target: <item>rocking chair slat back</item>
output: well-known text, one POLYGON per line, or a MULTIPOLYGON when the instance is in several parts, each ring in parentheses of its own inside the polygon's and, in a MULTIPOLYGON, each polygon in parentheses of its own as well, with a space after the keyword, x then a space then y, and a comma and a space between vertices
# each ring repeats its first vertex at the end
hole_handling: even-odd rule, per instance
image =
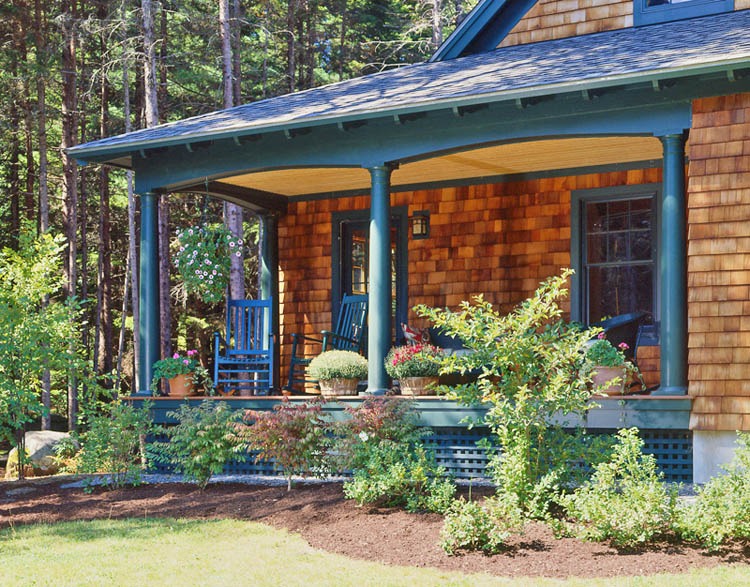
POLYGON ((345 295, 342 300, 334 331, 321 331, 319 339, 298 334, 292 334, 292 349, 288 382, 286 388, 290 391, 295 391, 295 387, 301 386, 304 390, 305 383, 316 384, 318 381, 305 378, 305 369, 315 355, 328 350, 348 350, 360 353, 364 351, 365 334, 368 306, 368 300, 366 295, 345 295), (312 346, 318 351, 314 353, 306 352, 307 346, 312 346))
POLYGON ((273 386, 272 377, 273 372, 274 338, 271 328, 271 299, 263 300, 228 300, 227 306, 226 339, 222 340, 218 333, 215 334, 215 350, 214 383, 219 392, 225 394, 259 395, 268 393, 273 386))

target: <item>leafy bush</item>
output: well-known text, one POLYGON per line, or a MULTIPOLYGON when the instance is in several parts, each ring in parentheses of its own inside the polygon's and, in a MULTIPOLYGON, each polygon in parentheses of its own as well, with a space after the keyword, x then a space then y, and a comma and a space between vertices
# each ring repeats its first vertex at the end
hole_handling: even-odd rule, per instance
POLYGON ((446 553, 453 555, 463 551, 481 551, 487 554, 495 554, 502 550, 510 533, 509 529, 493 510, 493 503, 489 500, 482 504, 461 498, 453 502, 446 514, 441 534, 441 546, 446 553))
POLYGON ((96 473, 109 473, 104 479, 104 485, 110 489, 122 487, 126 485, 140 485, 141 475, 147 464, 145 448, 145 439, 151 428, 150 410, 151 406, 149 402, 144 402, 143 408, 137 409, 128 404, 117 402, 111 406, 108 414, 90 417, 87 431, 81 435, 81 449, 76 458, 76 472, 85 474, 96 473))
POLYGON ((663 475, 657 472, 656 461, 653 455, 642 454, 643 442, 639 437, 637 428, 620 430, 611 460, 597 466, 591 480, 585 483, 571 495, 561 497, 560 502, 574 523, 573 530, 575 534, 584 539, 599 541, 610 539, 618 546, 633 546, 652 540, 655 536, 666 533, 671 527, 676 505, 676 491, 668 492, 662 480, 663 475))
POLYGON ((221 472, 228 461, 233 460, 242 462, 247 459, 246 444, 239 433, 238 426, 242 418, 242 413, 233 410, 224 403, 204 400, 198 407, 191 407, 186 403, 180 406, 177 411, 171 411, 166 414, 179 420, 176 426, 161 428, 168 438, 168 442, 153 443, 151 447, 153 459, 158 462, 171 464, 177 472, 197 481, 201 490, 205 488, 213 475, 221 472))
POLYGON ((349 408, 350 420, 336 427, 339 437, 337 447, 341 466, 353 472, 353 478, 344 485, 345 496, 356 501, 361 505, 366 503, 387 506, 404 506, 409 511, 421 510, 443 512, 450 506, 455 490, 453 482, 445 478, 446 471, 437 465, 432 454, 422 445, 422 438, 430 433, 427 429, 418 426, 418 415, 414 412, 412 403, 398 398, 368 398, 357 408, 349 408))
POLYGON ((406 377, 426 377, 437 376, 440 371, 440 364, 444 355, 440 349, 427 343, 407 346, 392 348, 387 355, 385 361, 385 368, 388 375, 393 378, 398 379, 406 377))
POLYGON ((616 348, 607 340, 603 332, 598 335, 597 339, 586 352, 586 359, 594 365, 617 367, 624 365, 626 360, 623 352, 629 348, 627 344, 623 342, 616 348))
POLYGON ((363 379, 367 378, 368 372, 368 366, 367 359, 360 355, 352 351, 333 350, 324 352, 312 359, 308 369, 308 373, 313 379, 324 380, 341 378, 346 379, 363 379))
POLYGON ((471 353, 445 357, 442 372, 479 373, 477 381, 455 387, 449 395, 467 404, 485 402, 491 404, 485 422, 495 435, 499 449, 494 457, 491 469, 499 493, 512 493, 517 501, 531 516, 543 516, 561 483, 565 482, 572 466, 567 453, 550 441, 552 432, 560 432, 566 415, 582 415, 588 408, 590 376, 583 371, 586 345, 593 334, 563 320, 559 302, 567 293, 564 284, 573 271, 565 270, 562 275, 545 280, 533 295, 504 317, 479 295, 472 304, 464 302, 458 312, 417 306, 418 315, 428 318, 447 335, 458 337, 471 353))
POLYGON ((271 460, 275 468, 283 473, 287 480, 287 489, 291 491, 293 474, 304 476, 311 475, 324 476, 329 469, 327 451, 329 444, 327 433, 329 426, 322 416, 322 407, 320 402, 312 402, 294 405, 285 401, 267 412, 255 411, 247 411, 244 418, 252 423, 243 430, 243 435, 250 449, 256 451, 255 461, 271 460))
POLYGON ((740 433, 738 439, 738 446, 734 459, 725 469, 725 473, 711 479, 698 493, 694 504, 682 506, 678 511, 677 529, 684 538, 697 541, 713 550, 718 549, 727 539, 742 539, 746 540, 750 538, 750 434, 740 433))

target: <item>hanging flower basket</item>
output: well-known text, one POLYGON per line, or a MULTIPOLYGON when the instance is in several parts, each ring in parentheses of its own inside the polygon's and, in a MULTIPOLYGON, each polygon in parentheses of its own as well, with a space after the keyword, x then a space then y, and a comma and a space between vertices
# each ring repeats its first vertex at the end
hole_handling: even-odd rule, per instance
POLYGON ((243 241, 233 235, 229 229, 221 223, 208 226, 193 226, 178 233, 174 245, 177 249, 175 260, 177 268, 181 276, 187 292, 194 294, 207 303, 217 303, 223 301, 228 283, 230 271, 231 255, 242 256, 243 241))

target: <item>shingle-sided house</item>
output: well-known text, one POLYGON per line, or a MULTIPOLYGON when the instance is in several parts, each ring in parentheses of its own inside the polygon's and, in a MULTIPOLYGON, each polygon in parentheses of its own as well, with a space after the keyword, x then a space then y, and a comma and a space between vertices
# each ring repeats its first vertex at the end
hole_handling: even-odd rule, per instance
POLYGON ((368 337, 369 389, 377 392, 388 385, 382 362, 401 321, 423 326, 410 309, 417 303, 452 307, 478 293, 505 310, 529 295, 541 280, 569 266, 576 269, 568 308, 571 319, 586 323, 634 311, 645 312, 637 359, 654 391, 613 408, 646 428, 676 431, 691 442, 694 479, 703 482, 730 453, 736 430, 750 430, 750 0, 483 0, 428 62, 242 106, 82 145, 70 150, 79 160, 133 168, 141 204, 142 391, 148 389, 150 366, 158 357, 158 314, 156 310, 155 213, 157 193, 208 188, 213 194, 260 211, 263 219, 264 296, 274 298, 280 339, 281 378, 285 377, 290 332, 312 334, 329 327, 343 294, 368 290, 370 305, 368 337))

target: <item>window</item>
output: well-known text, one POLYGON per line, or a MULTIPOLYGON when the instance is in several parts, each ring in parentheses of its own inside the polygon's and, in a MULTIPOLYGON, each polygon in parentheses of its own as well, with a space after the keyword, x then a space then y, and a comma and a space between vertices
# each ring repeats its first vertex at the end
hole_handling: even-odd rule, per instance
POLYGON ((657 313, 657 273, 656 268, 657 216, 655 190, 634 191, 630 187, 624 191, 594 190, 574 193, 574 208, 573 239, 578 241, 572 248, 577 257, 574 290, 573 317, 589 324, 617 315, 639 311, 648 312, 648 322, 654 321, 657 313))
POLYGON ((634 16, 634 25, 639 26, 685 19, 732 11, 734 10, 734 0, 633 0, 634 16))

